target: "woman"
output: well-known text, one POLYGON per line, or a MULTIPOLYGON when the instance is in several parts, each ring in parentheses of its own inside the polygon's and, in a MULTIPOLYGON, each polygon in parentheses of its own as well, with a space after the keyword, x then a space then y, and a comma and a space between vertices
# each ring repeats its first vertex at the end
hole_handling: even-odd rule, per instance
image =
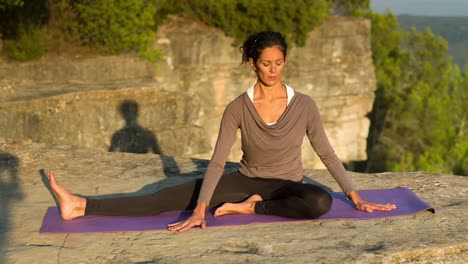
POLYGON ((277 32, 266 31, 251 35, 241 47, 243 63, 248 63, 257 74, 257 82, 227 106, 223 115, 216 145, 204 179, 164 189, 150 195, 99 200, 81 198, 72 194, 56 181, 53 172, 49 172, 50 184, 59 201, 62 218, 67 220, 86 215, 154 215, 169 211, 193 209, 192 216, 183 221, 168 225, 168 230, 182 232, 196 226, 206 227, 204 216, 207 208, 216 207, 215 216, 237 213, 250 214, 268 214, 294 218, 317 218, 329 211, 333 200, 329 193, 318 186, 302 183, 303 171, 301 160, 301 146, 304 135, 308 137, 313 148, 348 198, 353 201, 357 209, 369 212, 376 210, 390 211, 397 207, 392 204, 380 204, 364 201, 355 190, 350 178, 327 139, 316 104, 310 97, 295 91, 281 81, 283 70, 287 63, 287 45, 283 36, 277 32), (222 175, 225 163, 235 139, 238 127, 241 131, 243 156, 237 172, 222 175))

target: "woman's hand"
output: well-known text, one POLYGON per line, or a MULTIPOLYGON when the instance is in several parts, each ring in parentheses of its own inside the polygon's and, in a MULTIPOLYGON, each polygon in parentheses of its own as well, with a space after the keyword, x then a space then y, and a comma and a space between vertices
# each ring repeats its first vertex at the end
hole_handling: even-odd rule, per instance
POLYGON ((202 203, 199 203, 194 210, 192 216, 185 220, 176 223, 170 224, 168 226, 168 230, 171 231, 183 232, 188 230, 194 227, 200 226, 203 229, 207 228, 206 227, 206 222, 204 218, 206 208, 206 204, 202 203))
POLYGON ((391 204, 387 203, 385 204, 369 202, 362 199, 356 191, 352 191, 348 196, 354 203, 357 209, 360 210, 365 211, 370 213, 374 211, 389 211, 393 210, 397 208, 395 204, 391 204))
POLYGON ((374 203, 363 200, 362 200, 356 204, 356 208, 359 210, 366 211, 370 213, 371 213, 374 211, 390 211, 394 209, 396 209, 396 205, 387 203, 387 204, 374 203))

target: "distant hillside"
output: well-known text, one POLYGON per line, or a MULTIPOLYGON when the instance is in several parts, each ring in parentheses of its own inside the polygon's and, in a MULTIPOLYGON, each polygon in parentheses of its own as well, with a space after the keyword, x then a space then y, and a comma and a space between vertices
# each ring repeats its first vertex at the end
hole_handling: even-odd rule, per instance
POLYGON ((449 43, 448 51, 449 55, 453 57, 454 62, 463 67, 464 65, 468 65, 468 17, 431 17, 421 16, 401 15, 397 17, 401 26, 408 31, 411 27, 415 27, 419 31, 424 31, 428 26, 433 33, 444 38, 449 43))

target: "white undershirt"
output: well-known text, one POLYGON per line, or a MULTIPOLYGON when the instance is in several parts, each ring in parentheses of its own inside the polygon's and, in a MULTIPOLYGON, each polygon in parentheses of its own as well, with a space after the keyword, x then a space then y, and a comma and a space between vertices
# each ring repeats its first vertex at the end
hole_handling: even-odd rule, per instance
MULTIPOLYGON (((291 100, 294 95, 294 91, 292 88, 285 84, 287 95, 287 104, 288 106, 291 100)), ((254 99, 254 87, 256 85, 249 87, 246 92, 248 96, 253 103, 254 99)), ((272 122, 274 123, 266 123, 269 125, 273 125, 277 122, 272 122)))

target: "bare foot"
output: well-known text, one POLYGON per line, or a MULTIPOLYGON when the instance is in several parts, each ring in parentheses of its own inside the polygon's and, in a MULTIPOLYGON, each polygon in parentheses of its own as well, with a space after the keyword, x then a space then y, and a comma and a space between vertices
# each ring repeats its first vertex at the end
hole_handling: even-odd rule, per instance
POLYGON ((215 217, 230 214, 254 214, 254 207, 256 202, 263 201, 262 197, 260 195, 254 194, 244 201, 239 203, 225 203, 215 211, 214 215, 215 217))
POLYGON ((84 215, 86 204, 86 199, 74 195, 58 183, 56 179, 53 171, 49 171, 47 177, 48 175, 49 182, 53 192, 58 200, 62 219, 65 220, 70 220, 84 215))

